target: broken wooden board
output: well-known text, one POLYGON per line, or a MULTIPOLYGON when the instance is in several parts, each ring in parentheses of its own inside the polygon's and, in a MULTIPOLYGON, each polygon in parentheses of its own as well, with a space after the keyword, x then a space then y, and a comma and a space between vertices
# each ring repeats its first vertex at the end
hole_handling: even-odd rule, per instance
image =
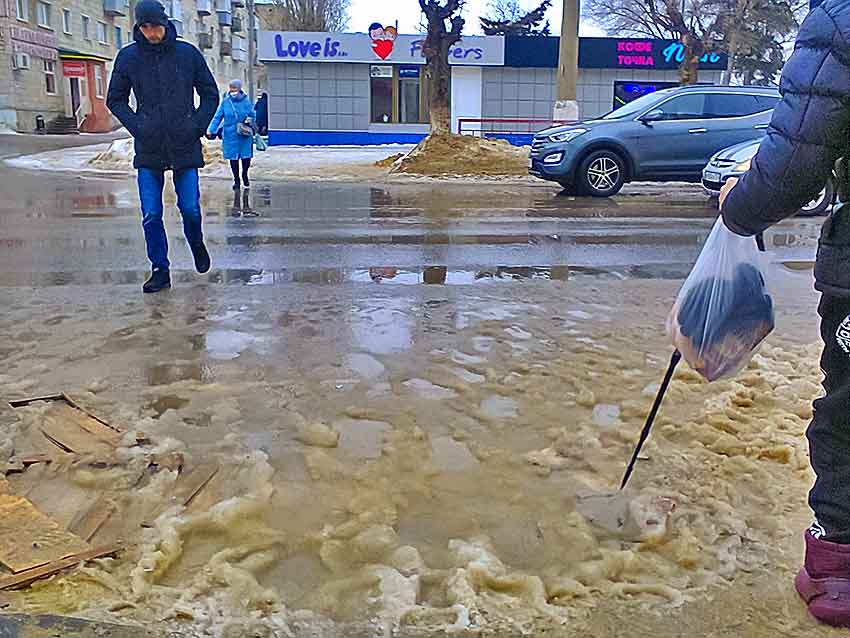
POLYGON ((68 528, 70 532, 75 534, 86 541, 91 541, 92 539, 115 512, 117 507, 113 500, 109 499, 103 493, 87 511, 81 512, 68 528))
POLYGON ((0 590, 12 589, 26 586, 40 579, 52 576, 90 560, 115 555, 124 548, 120 544, 92 549, 77 553, 58 560, 52 561, 44 565, 5 577, 0 577, 0 590))
POLYGON ((25 447, 31 459, 64 460, 68 455, 89 456, 108 458, 113 450, 120 445, 123 431, 86 411, 66 395, 62 394, 10 402, 11 409, 19 409, 39 402, 50 403, 43 416, 39 429, 48 444, 46 448, 37 441, 31 439, 25 447))
POLYGON ((90 550, 90 545, 79 537, 64 530, 54 521, 47 517, 34 507, 31 502, 22 497, 3 493, 0 497, 0 563, 16 573, 35 568, 71 555, 90 550))
POLYGON ((163 512, 177 504, 188 506, 194 499, 209 483, 219 471, 220 467, 218 463, 207 463, 196 466, 192 471, 180 474, 174 484, 169 502, 160 504, 146 518, 142 525, 146 527, 152 527, 154 522, 163 512))

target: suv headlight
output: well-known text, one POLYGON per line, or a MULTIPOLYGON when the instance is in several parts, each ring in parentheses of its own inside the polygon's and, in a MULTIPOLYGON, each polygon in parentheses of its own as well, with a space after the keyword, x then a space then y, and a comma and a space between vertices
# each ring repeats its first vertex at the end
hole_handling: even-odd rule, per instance
POLYGON ((549 136, 549 140, 553 142, 563 143, 564 142, 569 142, 588 131, 587 129, 579 128, 556 133, 549 136))

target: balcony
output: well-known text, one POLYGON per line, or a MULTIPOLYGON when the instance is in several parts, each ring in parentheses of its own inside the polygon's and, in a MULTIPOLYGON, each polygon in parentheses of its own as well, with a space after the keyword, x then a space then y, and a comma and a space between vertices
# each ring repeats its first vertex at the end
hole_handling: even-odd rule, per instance
POLYGON ((232 0, 232 6, 238 8, 243 8, 247 5, 246 4, 244 0, 232 0))
POLYGON ((213 0, 197 0, 197 12, 199 16, 207 16, 212 14, 213 10, 213 0))
POLYGON ((127 15, 127 8, 125 0, 104 0, 103 9, 105 15, 113 17, 127 15))
POLYGON ((221 26, 231 26, 233 19, 232 13, 228 12, 217 12, 218 20, 218 24, 221 26))
POLYGON ((231 54, 231 56, 234 62, 246 62, 248 57, 246 51, 233 48, 231 54))
POLYGON ((230 13, 232 10, 231 4, 231 0, 215 0, 215 10, 220 13, 225 12, 230 13))
POLYGON ((207 50, 212 49, 213 45, 213 39, 211 33, 198 33, 198 48, 202 50, 207 50))
POLYGON ((243 31, 243 26, 241 18, 237 16, 233 16, 232 20, 231 29, 231 33, 238 33, 243 31))

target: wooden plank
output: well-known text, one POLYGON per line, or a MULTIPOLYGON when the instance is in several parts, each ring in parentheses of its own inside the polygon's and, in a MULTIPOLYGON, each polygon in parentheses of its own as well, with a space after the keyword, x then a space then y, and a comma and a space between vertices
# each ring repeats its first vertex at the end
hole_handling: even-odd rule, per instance
POLYGON ((54 521, 43 514, 28 500, 22 497, 4 493, 0 498, 0 563, 16 573, 37 567, 90 549, 90 545, 79 537, 64 530, 54 521))
POLYGON ((70 531, 86 541, 90 541, 116 511, 117 507, 113 501, 102 494, 88 510, 78 515, 69 527, 70 531))
POLYGON ((0 590, 4 590, 27 586, 37 580, 55 575, 60 572, 78 565, 87 561, 117 554, 124 548, 120 545, 113 545, 85 551, 67 557, 20 573, 0 578, 0 590))
POLYGON ((119 435, 123 435, 126 431, 109 423, 93 414, 81 406, 66 394, 63 393, 62 397, 63 397, 66 403, 88 417, 89 419, 94 421, 105 427, 108 430, 119 435))
POLYGON ((46 438, 62 450, 71 454, 86 455, 95 454, 106 457, 110 457, 118 440, 113 444, 105 442, 85 429, 80 424, 80 413, 74 408, 68 405, 59 404, 44 415, 40 429, 46 438))
POLYGON ((170 502, 160 504, 147 516, 142 525, 146 527, 151 527, 156 518, 169 508, 177 504, 188 506, 192 501, 209 483, 219 471, 220 467, 217 463, 207 463, 197 466, 189 472, 180 475, 174 485, 170 502))

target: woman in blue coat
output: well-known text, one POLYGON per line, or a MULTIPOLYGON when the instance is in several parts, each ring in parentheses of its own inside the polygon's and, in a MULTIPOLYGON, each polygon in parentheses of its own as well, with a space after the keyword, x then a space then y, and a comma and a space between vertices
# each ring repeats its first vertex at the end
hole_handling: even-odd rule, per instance
POLYGON ((248 96, 243 92, 240 80, 235 79, 230 82, 228 95, 220 104, 207 130, 207 137, 212 140, 221 129, 223 144, 222 144, 224 159, 229 160, 234 180, 233 190, 241 189, 239 166, 239 160, 242 162, 241 180, 246 188, 250 187, 248 174, 253 154, 253 134, 243 134, 237 125, 241 123, 246 125, 253 131, 255 124, 255 111, 248 96))

